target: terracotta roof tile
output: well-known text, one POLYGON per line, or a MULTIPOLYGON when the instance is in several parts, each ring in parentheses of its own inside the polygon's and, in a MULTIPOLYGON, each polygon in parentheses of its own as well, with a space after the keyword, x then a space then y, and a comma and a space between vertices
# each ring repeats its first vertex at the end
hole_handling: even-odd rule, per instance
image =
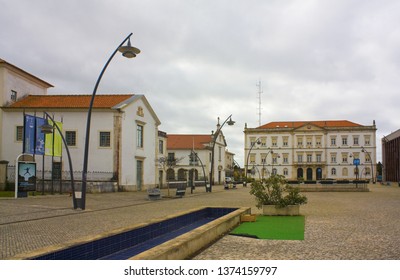
MULTIPOLYGON (((88 108, 90 104, 91 95, 29 95, 25 97, 8 106, 10 108, 88 108)), ((134 94, 118 94, 100 95, 100 94, 95 97, 94 101, 93 108, 111 108, 116 105, 132 97, 134 94)))
POLYGON ((177 134, 168 134, 167 149, 193 149, 198 150, 205 149, 207 146, 211 141, 211 135, 201 135, 195 134, 197 135, 177 134))
POLYGON ((282 128, 297 128, 303 126, 307 124, 312 124, 321 127, 358 127, 362 126, 362 125, 345 120, 329 120, 325 121, 295 121, 271 122, 256 128, 261 129, 282 128))

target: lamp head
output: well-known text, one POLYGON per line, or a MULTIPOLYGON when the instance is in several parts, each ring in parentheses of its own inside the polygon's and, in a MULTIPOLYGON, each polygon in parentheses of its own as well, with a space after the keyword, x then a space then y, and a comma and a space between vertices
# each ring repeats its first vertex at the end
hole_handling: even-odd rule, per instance
POLYGON ((228 120, 227 124, 230 126, 231 126, 235 124, 235 120, 234 122, 230 116, 229 122, 228 120))
POLYGON ((41 128, 41 132, 45 134, 48 134, 53 133, 53 126, 51 125, 47 122, 40 127, 41 128))
POLYGON ((128 58, 132 58, 136 57, 136 55, 140 53, 140 50, 138 48, 131 46, 130 37, 126 46, 122 46, 118 48, 118 51, 122 53, 123 56, 128 58))

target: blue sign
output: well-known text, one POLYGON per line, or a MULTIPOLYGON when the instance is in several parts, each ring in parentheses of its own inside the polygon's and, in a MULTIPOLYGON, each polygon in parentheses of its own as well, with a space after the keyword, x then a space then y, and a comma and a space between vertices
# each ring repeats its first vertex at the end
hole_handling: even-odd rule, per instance
POLYGON ((353 164, 357 166, 360 165, 360 159, 356 158, 354 159, 353 160, 353 164))

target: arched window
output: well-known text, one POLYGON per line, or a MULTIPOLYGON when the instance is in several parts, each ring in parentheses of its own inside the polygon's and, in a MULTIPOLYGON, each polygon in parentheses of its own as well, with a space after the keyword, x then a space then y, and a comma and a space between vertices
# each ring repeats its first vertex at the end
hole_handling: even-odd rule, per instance
POLYGON ((168 181, 172 181, 175 180, 175 173, 173 169, 171 168, 167 170, 167 179, 168 181))
POLYGON ((332 168, 331 171, 331 175, 334 175, 335 177, 336 173, 336 168, 332 168))
POLYGON ((343 168, 342 171, 342 176, 346 176, 347 178, 348 174, 348 169, 347 168, 343 168))
POLYGON ((187 170, 183 169, 179 169, 178 172, 178 178, 179 182, 181 180, 186 180, 186 174, 185 174, 186 172, 185 171, 187 170))
POLYGON ((283 169, 283 174, 284 176, 288 176, 288 169, 286 168, 283 169))

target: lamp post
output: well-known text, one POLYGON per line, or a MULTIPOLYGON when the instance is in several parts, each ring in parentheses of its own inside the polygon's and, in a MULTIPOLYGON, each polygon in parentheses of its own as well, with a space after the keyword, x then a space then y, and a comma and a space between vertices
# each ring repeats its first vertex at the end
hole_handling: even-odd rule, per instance
POLYGON ((373 170, 373 165, 372 158, 369 152, 362 146, 361 149, 362 147, 362 152, 367 154, 370 160, 371 164, 371 175, 372 183, 375 184, 375 182, 373 170))
MULTIPOLYGON (((231 119, 232 115, 230 115, 217 130, 213 135, 212 144, 212 150, 211 163, 210 182, 210 187, 208 191, 207 186, 206 187, 206 192, 212 192, 213 175, 214 169, 214 150, 217 138, 221 130, 225 123, 228 123, 229 126, 235 125, 233 124, 236 122, 231 119)), ((219 117, 218 119, 218 125, 219 123, 219 117)))
POLYGON ((41 125, 41 130, 43 134, 53 133, 54 126, 57 129, 61 137, 65 147, 67 153, 69 164, 71 183, 71 188, 73 199, 73 205, 74 209, 77 209, 77 201, 75 195, 74 179, 73 172, 72 162, 68 146, 64 137, 60 129, 57 124, 51 116, 46 112, 43 113, 46 115, 46 119, 48 118, 52 121, 53 125, 48 124, 48 122, 42 126, 41 125))
POLYGON ((106 69, 113 58, 118 51, 122 53, 123 57, 132 58, 136 57, 136 55, 140 53, 140 49, 131 46, 130 39, 133 33, 130 33, 120 44, 115 50, 110 57, 104 66, 98 78, 93 91, 88 111, 87 118, 86 135, 85 140, 84 157, 83 161, 82 182, 82 186, 81 193, 76 195, 80 196, 79 202, 79 206, 83 211, 85 208, 86 192, 87 178, 87 174, 88 162, 90 130, 91 118, 91 114, 93 106, 95 96, 100 82, 103 75, 106 69), (126 41, 128 41, 127 46, 122 46, 126 41))
MULTIPOLYGON (((191 154, 190 156, 189 154, 189 156, 192 161, 194 157, 198 159, 200 162, 203 172, 205 187, 207 187, 206 173, 205 172, 204 166, 200 158, 196 152, 192 151, 191 154)), ((193 181, 195 181, 194 178, 195 178, 195 174, 193 174, 193 181)))
POLYGON ((260 138, 262 137, 258 137, 252 144, 251 142, 251 145, 247 155, 245 169, 245 175, 247 178, 248 168, 248 163, 250 154, 252 150, 256 143, 257 144, 259 145, 261 143, 260 138))

